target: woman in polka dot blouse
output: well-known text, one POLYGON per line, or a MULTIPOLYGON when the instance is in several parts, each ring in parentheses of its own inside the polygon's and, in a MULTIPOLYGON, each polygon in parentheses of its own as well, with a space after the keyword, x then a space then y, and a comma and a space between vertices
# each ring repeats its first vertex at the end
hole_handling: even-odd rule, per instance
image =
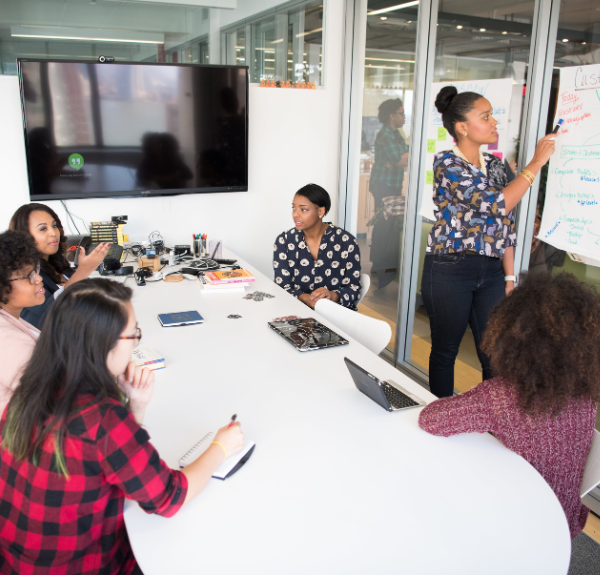
POLYGON ((313 309, 318 300, 324 298, 329 299, 355 311, 361 285, 360 280, 361 271, 359 246, 351 234, 333 224, 323 222, 322 218, 328 213, 331 203, 328 193, 321 187, 315 184, 309 184, 297 191, 292 204, 292 214, 295 227, 279 235, 275 241, 273 262, 275 279, 277 284, 313 309))

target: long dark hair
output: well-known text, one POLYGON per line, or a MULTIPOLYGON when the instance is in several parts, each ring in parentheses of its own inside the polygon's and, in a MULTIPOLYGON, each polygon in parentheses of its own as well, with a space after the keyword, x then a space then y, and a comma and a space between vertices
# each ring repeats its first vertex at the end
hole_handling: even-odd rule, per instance
POLYGON ((592 285, 582 282, 570 273, 554 274, 540 273, 525 275, 518 287, 491 312, 483 339, 482 350, 489 355, 494 373, 516 389, 522 411, 532 414, 542 413, 558 415, 570 398, 589 398, 600 402, 600 296, 592 285))
POLYGON ((87 394, 94 396, 93 403, 109 398, 123 402, 123 397, 106 365, 108 353, 115 346, 128 321, 127 302, 131 301, 132 293, 130 288, 106 279, 87 279, 68 287, 51 308, 31 358, 9 403, 6 421, 2 435, 2 447, 7 449, 20 461, 30 457, 36 465, 39 461, 40 449, 49 433, 54 433, 54 446, 58 471, 67 474, 62 446, 66 420, 75 411, 78 395, 87 394))
POLYGON ((466 92, 458 93, 457 89, 453 86, 446 86, 440 90, 436 97, 435 104, 438 111, 442 116, 443 125, 453 138, 458 140, 455 128, 456 123, 468 121, 466 115, 473 108, 476 101, 483 97, 481 95, 473 92, 466 92))
POLYGON ((50 208, 44 204, 36 203, 32 203, 21 206, 13 215, 9 225, 9 229, 26 233, 31 236, 29 228, 29 221, 31 213, 35 211, 42 211, 48 213, 56 222, 60 233, 59 248, 55 254, 49 256, 48 260, 41 258, 40 260, 41 270, 57 284, 61 283, 61 274, 70 271, 70 265, 66 258, 67 246, 66 242, 67 238, 65 235, 63 226, 57 214, 50 208))

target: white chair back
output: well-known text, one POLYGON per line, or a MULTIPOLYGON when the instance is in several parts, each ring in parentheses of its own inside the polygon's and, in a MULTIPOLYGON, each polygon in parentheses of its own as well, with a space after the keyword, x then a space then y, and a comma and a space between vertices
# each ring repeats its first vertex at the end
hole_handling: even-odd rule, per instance
POLYGON ((355 305, 358 305, 362 301, 364 297, 367 293, 370 287, 371 279, 369 275, 365 274, 361 274, 360 278, 361 282, 361 288, 359 292, 359 298, 355 305))
POLYGON ((379 354, 389 343, 392 335, 392 331, 390 325, 384 321, 369 317, 344 307, 327 299, 320 299, 315 306, 315 311, 321 315, 341 330, 362 344, 375 354, 379 354))
POLYGON ((582 503, 597 513, 600 508, 600 502, 598 498, 600 495, 598 487, 600 483, 600 432, 594 429, 594 435, 584 471, 584 475, 580 489, 580 495, 582 499, 582 503))

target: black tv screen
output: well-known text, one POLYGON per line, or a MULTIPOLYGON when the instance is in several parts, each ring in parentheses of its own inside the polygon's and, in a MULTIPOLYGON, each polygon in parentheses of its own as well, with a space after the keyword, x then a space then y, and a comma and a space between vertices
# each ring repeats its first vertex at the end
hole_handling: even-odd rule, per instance
POLYGON ((46 200, 97 197, 138 196, 234 191, 248 191, 248 68, 237 66, 210 66, 177 64, 111 63, 18 59, 30 194, 31 200, 46 200))

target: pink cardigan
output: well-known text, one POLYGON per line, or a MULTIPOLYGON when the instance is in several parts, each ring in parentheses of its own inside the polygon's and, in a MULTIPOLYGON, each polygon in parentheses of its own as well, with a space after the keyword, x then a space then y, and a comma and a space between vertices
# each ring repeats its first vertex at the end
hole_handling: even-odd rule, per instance
POLYGON ((594 432, 597 406, 591 399, 569 400, 565 408, 554 419, 550 415, 531 417, 519 409, 517 392, 500 378, 485 381, 465 394, 434 401, 422 410, 419 417, 419 426, 430 434, 445 436, 471 432, 490 432, 507 447, 527 460, 544 478, 555 493, 563 508, 568 522, 572 539, 579 533, 585 525, 589 511, 581 502, 579 491, 594 432))
POLYGON ((12 395, 13 391, 19 383, 21 372, 31 357, 37 338, 40 332, 29 323, 21 319, 16 319, 6 311, 0 308, 0 415, 2 414, 12 395))

